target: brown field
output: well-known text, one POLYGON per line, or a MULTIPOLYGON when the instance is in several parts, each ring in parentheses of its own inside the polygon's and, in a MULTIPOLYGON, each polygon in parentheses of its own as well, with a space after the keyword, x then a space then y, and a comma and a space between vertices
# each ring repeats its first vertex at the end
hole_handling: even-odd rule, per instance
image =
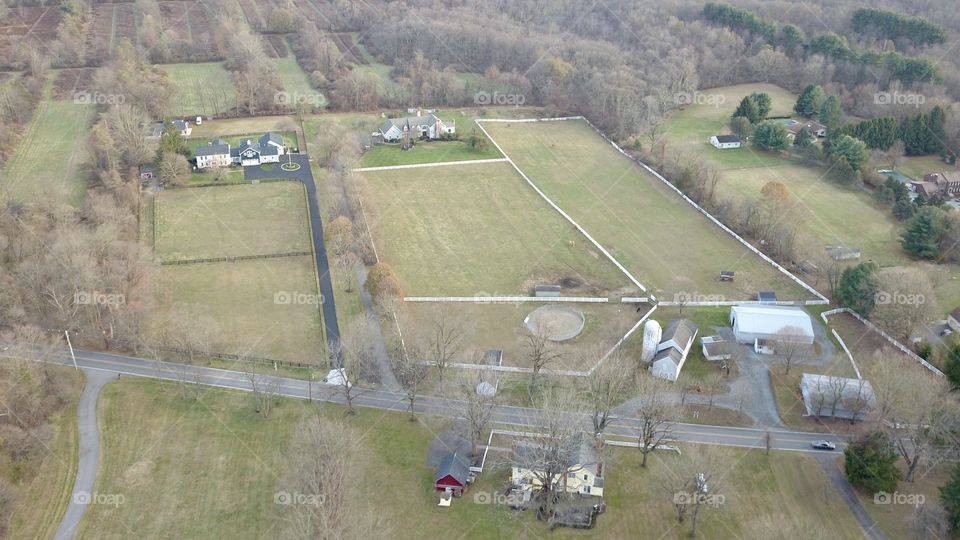
POLYGON ((100 3, 93 6, 93 12, 94 20, 87 38, 89 58, 93 60, 102 60, 107 58, 122 40, 127 39, 132 43, 136 43, 136 25, 133 3, 100 3))
POLYGON ((32 46, 43 49, 55 38, 57 28, 61 19, 60 11, 56 4, 48 7, 30 6, 23 6, 15 8, 10 8, 6 16, 0 20, 0 65, 9 65, 12 59, 13 52, 19 43, 26 42, 32 46))
POLYGON ((333 39, 344 58, 346 60, 354 64, 363 65, 368 64, 366 57, 361 53, 354 42, 353 37, 350 33, 331 33, 327 35, 333 39))
POLYGON ((93 89, 93 80, 95 69, 91 68, 78 68, 76 69, 66 69, 60 70, 54 82, 53 91, 53 95, 54 99, 63 100, 71 100, 76 92, 91 92, 93 89))
POLYGON ((266 34, 262 36, 265 53, 271 58, 283 58, 287 57, 289 53, 285 38, 283 35, 273 34, 266 34))
POLYGON ((884 339, 881 335, 872 330, 848 313, 841 313, 828 317, 829 326, 835 329, 850 350, 862 374, 866 377, 868 372, 872 369, 878 360, 903 362, 915 366, 920 370, 927 371, 915 359, 907 355, 884 339))
MULTIPOLYGON (((405 302, 398 312, 398 320, 406 344, 417 343, 416 329, 427 327, 440 310, 452 318, 462 318, 468 331, 464 343, 464 354, 455 362, 470 363, 474 362, 473 353, 496 349, 503 351, 503 366, 529 367, 526 337, 529 335, 523 320, 534 310, 549 303, 492 304, 474 303, 436 304, 405 302)), ((597 347, 608 351, 644 314, 638 313, 633 305, 611 304, 563 304, 584 314, 586 320, 583 332, 576 338, 556 344, 562 356, 543 370, 548 373, 557 370, 587 370, 597 362, 596 358, 582 356, 582 352, 597 347)), ((394 324, 385 325, 386 336, 396 337, 394 324)), ((627 355, 634 349, 628 349, 627 355)))
POLYGON ((202 3, 182 1, 164 1, 159 3, 161 18, 161 24, 164 30, 174 30, 182 39, 184 44, 171 53, 171 60, 195 61, 217 59, 217 53, 210 40, 212 26, 207 13, 202 3))

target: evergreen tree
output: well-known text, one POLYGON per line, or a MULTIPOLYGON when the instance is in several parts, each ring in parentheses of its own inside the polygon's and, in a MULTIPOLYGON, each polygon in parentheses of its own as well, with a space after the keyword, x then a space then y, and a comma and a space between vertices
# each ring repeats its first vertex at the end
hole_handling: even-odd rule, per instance
POLYGON ((757 111, 758 117, 756 121, 752 120, 753 124, 766 119, 771 109, 772 104, 770 96, 766 93, 755 93, 750 94, 749 98, 753 100, 757 111))
POLYGON ((818 120, 830 130, 834 129, 841 124, 842 116, 842 111, 839 98, 832 95, 825 98, 818 109, 818 120))
POLYGON ((937 207, 931 206, 922 206, 906 224, 904 234, 901 241, 901 245, 905 251, 917 257, 934 260, 940 256, 940 242, 947 229, 945 211, 937 207))
POLYGON ((945 362, 944 373, 954 390, 960 390, 960 345, 955 345, 950 350, 945 362))
POLYGON ((754 146, 761 149, 780 150, 786 149, 789 145, 788 133, 784 125, 779 122, 767 121, 760 124, 754 128, 752 141, 754 146))
POLYGON ((821 86, 817 85, 809 85, 803 89, 794 106, 794 111, 799 115, 810 118, 817 114, 825 96, 824 92, 821 86))
POLYGON ((754 100, 751 96, 746 96, 741 100, 733 114, 732 117, 743 117, 748 119, 752 124, 756 124, 759 121, 760 117, 756 102, 754 100))
POLYGON ((946 484, 940 487, 940 502, 946 513, 948 527, 955 533, 960 533, 960 464, 955 464, 951 474, 946 484))
POLYGON ((839 135, 831 139, 827 149, 827 154, 833 159, 837 159, 844 158, 849 167, 855 170, 859 170, 863 168, 869 159, 869 154, 864 142, 848 135, 839 135))
POLYGON ((806 127, 804 127, 795 135, 794 142, 794 146, 803 149, 810 147, 813 143, 814 137, 806 127))
POLYGON ((901 221, 909 219, 913 217, 916 211, 915 205, 907 198, 902 198, 900 199, 896 199, 893 206, 892 212, 895 217, 901 221))
POLYGON ((875 431, 850 444, 845 451, 845 471, 848 481, 854 486, 870 494, 884 492, 893 493, 902 475, 896 465, 898 455, 889 439, 883 432, 875 431))
POLYGON ((876 294, 880 286, 876 275, 878 268, 875 262, 864 262, 852 267, 846 268, 841 275, 836 291, 837 300, 840 304, 853 310, 865 317, 869 316, 875 306, 876 294))

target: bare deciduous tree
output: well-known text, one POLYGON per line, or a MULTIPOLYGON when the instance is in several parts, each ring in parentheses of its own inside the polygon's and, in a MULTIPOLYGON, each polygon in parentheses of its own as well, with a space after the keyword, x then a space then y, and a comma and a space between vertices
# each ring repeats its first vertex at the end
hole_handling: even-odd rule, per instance
POLYGON ((343 328, 340 336, 338 357, 341 363, 336 380, 332 381, 342 392, 348 408, 347 414, 355 414, 353 403, 357 390, 356 386, 360 381, 368 368, 374 362, 373 333, 370 325, 377 323, 368 319, 362 314, 351 319, 343 328))
POLYGON ((463 403, 459 416, 465 421, 470 441, 472 456, 476 457, 484 440, 483 436, 492 417, 496 402, 495 397, 480 390, 479 386, 484 380, 480 372, 465 369, 457 382, 459 396, 463 403))
POLYGON ((535 331, 528 331, 525 336, 524 340, 524 344, 531 370, 531 378, 529 392, 531 399, 537 388, 539 376, 542 370, 562 358, 563 354, 555 342, 549 339, 550 331, 546 325, 538 325, 535 331))
MULTIPOLYGON (((623 356, 621 347, 616 347, 602 364, 596 367, 587 378, 589 389, 589 408, 594 438, 598 439, 612 420, 611 413, 619 398, 632 387, 634 374, 631 364, 623 356)), ((598 347, 589 347, 581 349, 578 353, 584 361, 580 365, 596 365, 605 352, 602 345, 598 347)))
POLYGON ((810 354, 811 346, 805 341, 806 337, 800 328, 793 326, 787 326, 776 332, 775 344, 776 352, 782 359, 785 370, 785 374, 789 374, 791 368, 794 362, 802 361, 810 354))
POLYGON ((670 434, 671 422, 676 419, 679 413, 679 407, 670 397, 670 389, 667 382, 652 375, 642 373, 638 375, 637 394, 641 401, 637 411, 638 425, 638 447, 642 455, 641 467, 646 467, 649 454, 661 446, 670 434))
POLYGON ((683 455, 666 467, 662 467, 658 475, 660 484, 665 494, 672 502, 679 522, 685 522, 689 516, 691 527, 690 536, 695 538, 697 534, 698 519, 701 510, 721 508, 724 502, 722 479, 729 466, 730 456, 725 449, 702 445, 688 445, 684 450, 683 455))
POLYGON ((439 390, 442 396, 444 390, 444 379, 448 368, 462 352, 467 335, 466 322, 462 316, 443 307, 437 307, 430 315, 428 325, 424 331, 423 338, 429 359, 437 371, 438 377, 439 390))
POLYGON ((408 346, 405 352, 401 347, 395 347, 390 356, 392 370, 396 379, 404 393, 408 402, 408 409, 411 421, 415 421, 415 402, 429 373, 428 367, 423 360, 424 356, 420 350, 414 346, 408 346))

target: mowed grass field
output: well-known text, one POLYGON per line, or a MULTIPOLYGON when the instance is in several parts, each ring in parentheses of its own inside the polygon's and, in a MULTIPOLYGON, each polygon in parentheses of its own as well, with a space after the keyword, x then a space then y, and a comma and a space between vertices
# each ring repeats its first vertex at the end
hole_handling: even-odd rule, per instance
POLYGON ((22 202, 34 202, 51 199, 76 205, 80 204, 86 192, 87 182, 80 168, 86 158, 86 136, 94 119, 95 109, 92 104, 79 104, 69 101, 45 99, 41 101, 16 150, 10 158, 0 179, 0 200, 12 200, 22 202))
POLYGON ((670 188, 614 149, 585 122, 572 120, 540 123, 485 123, 483 127, 530 179, 607 249, 649 289, 669 295, 680 291, 705 295, 720 295, 729 300, 753 298, 758 289, 776 290, 781 299, 808 299, 811 295, 702 215, 670 188), (719 282, 719 273, 725 270, 736 271, 735 282, 719 282))
MULTIPOLYGON (((279 535, 284 508, 274 504, 273 495, 284 487, 291 438, 298 423, 318 413, 316 407, 301 401, 282 400, 265 419, 254 414, 249 394, 209 388, 200 401, 181 400, 173 383, 125 379, 107 386, 98 407, 102 437, 102 463, 95 490, 99 493, 124 494, 123 506, 90 505, 80 527, 79 538, 126 538, 134 529, 139 537, 211 538, 259 538, 279 535)), ((379 514, 384 538, 421 539, 427 522, 432 534, 468 539, 511 538, 687 538, 690 523, 677 523, 670 494, 656 478, 686 458, 668 454, 654 454, 647 469, 639 468, 639 451, 623 448, 612 449, 605 468, 607 510, 593 530, 549 529, 530 512, 513 512, 503 505, 474 503, 475 492, 502 492, 509 472, 502 468, 488 468, 464 497, 455 499, 451 508, 437 508, 431 482, 435 471, 425 463, 430 441, 451 426, 448 420, 426 416, 409 423, 405 414, 362 409, 347 424, 363 437, 354 455, 363 472, 350 480, 372 495, 355 511, 379 514), (384 489, 383 467, 389 467, 389 490, 384 489)), ((699 529, 704 538, 772 537, 815 531, 840 539, 859 539, 864 535, 812 456, 788 453, 730 450, 728 465, 716 473, 716 492, 725 494, 722 507, 701 511, 699 529)), ((342 407, 322 405, 320 415, 342 416, 342 407)), ((500 462, 504 456, 493 454, 490 463, 500 462)))
MULTIPOLYGON (((526 317, 536 309, 549 303, 530 302, 507 304, 463 303, 445 304, 406 302, 397 313, 399 323, 405 339, 416 336, 418 329, 428 328, 440 310, 451 316, 462 317, 467 334, 464 343, 465 354, 457 362, 469 363, 473 361, 472 352, 482 353, 491 349, 502 350, 504 366, 530 367, 526 338, 530 334, 524 322, 526 317)), ((557 370, 589 370, 599 359, 591 356, 585 358, 581 353, 601 348, 605 354, 642 316, 633 305, 617 303, 591 304, 562 304, 580 312, 585 316, 584 328, 581 334, 570 340, 557 344, 556 350, 563 355, 547 367, 546 372, 557 370)), ((626 353, 635 350, 639 354, 640 342, 626 353)))
POLYGON ((279 58, 273 60, 277 68, 285 92, 294 98, 293 102, 300 103, 310 106, 321 108, 326 106, 327 100, 323 93, 313 88, 307 76, 297 62, 295 56, 289 54, 287 57, 279 58))
MULTIPOLYGON (((471 148, 464 141, 419 141, 413 149, 403 151, 398 144, 387 144, 376 146, 364 152, 361 161, 362 167, 371 167, 455 161, 461 161, 502 158, 500 154, 493 145, 488 143, 487 147, 479 151, 471 148)), ((468 133, 460 136, 468 136, 468 133)))
POLYGON ((158 194, 155 202, 156 222, 156 241, 155 250, 161 261, 165 261, 302 252, 311 250, 305 194, 303 186, 296 182, 272 182, 255 185, 236 185, 191 189, 167 190, 158 194))
MULTIPOLYGON (((951 264, 933 265, 911 261, 900 247, 901 226, 892 216, 889 210, 878 205, 867 190, 856 186, 844 186, 826 177, 825 169, 789 159, 785 155, 759 151, 751 147, 723 150, 714 149, 707 141, 710 135, 729 132, 728 126, 729 118, 742 98, 753 92, 767 92, 772 100, 770 116, 786 116, 791 114, 796 95, 771 84, 747 84, 702 90, 700 94, 716 101, 721 98, 717 104, 694 104, 674 113, 667 122, 665 136, 673 143, 714 163, 723 170, 717 191, 718 197, 752 201, 760 200, 762 187, 772 180, 784 184, 799 205, 796 215, 786 218, 798 223, 801 230, 824 245, 843 245, 860 248, 863 260, 872 260, 883 266, 919 266, 930 278, 944 313, 960 303, 960 266, 951 264)), ((937 156, 902 158, 897 169, 915 178, 922 178, 925 171, 950 169, 937 156)))
POLYGON ((295 257, 222 263, 162 266, 158 278, 158 309, 153 318, 156 324, 163 325, 173 316, 185 317, 189 320, 208 320, 216 323, 212 349, 217 352, 254 356, 300 363, 321 363, 326 357, 323 340, 320 306, 307 300, 284 303, 283 298, 318 296, 316 277, 312 256, 295 257))
POLYGON ((199 63, 167 64, 162 66, 174 82, 177 88, 171 101, 172 106, 171 113, 180 116, 211 115, 225 112, 236 105, 236 92, 229 72, 218 62, 199 63))
POLYGON ((409 296, 456 296, 529 294, 536 284, 566 282, 577 286, 567 288, 582 294, 601 294, 629 285, 627 278, 577 231, 532 191, 506 162, 366 172, 365 198, 371 201, 369 219, 381 258, 391 266, 399 277, 404 293, 409 296))

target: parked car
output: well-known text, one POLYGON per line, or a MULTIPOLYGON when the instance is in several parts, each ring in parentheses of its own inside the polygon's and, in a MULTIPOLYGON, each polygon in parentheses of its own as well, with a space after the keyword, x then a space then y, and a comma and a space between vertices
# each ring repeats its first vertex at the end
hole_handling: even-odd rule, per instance
POLYGON ((830 441, 824 440, 816 440, 812 441, 811 445, 814 449, 821 450, 836 450, 836 445, 830 441))

